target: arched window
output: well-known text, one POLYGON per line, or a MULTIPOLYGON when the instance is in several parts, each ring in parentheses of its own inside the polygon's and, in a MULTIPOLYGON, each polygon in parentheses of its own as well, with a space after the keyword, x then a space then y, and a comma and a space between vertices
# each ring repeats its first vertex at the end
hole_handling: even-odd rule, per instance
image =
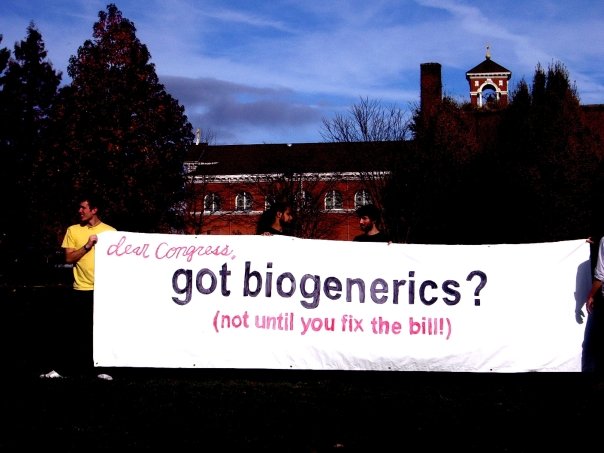
POLYGON ((212 192, 205 195, 204 200, 204 212, 212 213, 221 210, 221 202, 220 198, 218 194, 212 192))
POLYGON ((355 209, 365 205, 373 203, 372 202, 371 197, 368 191, 366 190, 360 190, 355 193, 355 209))
POLYGON ((276 196, 274 194, 270 194, 265 196, 265 204, 264 209, 267 210, 274 204, 276 200, 276 196))
POLYGON ((296 195, 296 205, 301 208, 312 204, 312 196, 304 190, 300 190, 296 195))
POLYGON ((241 192, 236 195, 236 202, 235 211, 250 211, 252 208, 252 195, 248 192, 241 192))
POLYGON ((339 191, 331 190, 326 193, 325 198, 325 210, 339 210, 343 209, 343 204, 342 195, 339 191))

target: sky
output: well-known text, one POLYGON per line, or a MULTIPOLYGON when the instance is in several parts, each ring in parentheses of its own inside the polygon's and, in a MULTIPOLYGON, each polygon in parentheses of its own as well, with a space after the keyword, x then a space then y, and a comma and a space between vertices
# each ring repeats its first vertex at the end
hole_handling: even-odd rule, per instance
MULTIPOLYGON (((364 98, 411 112, 419 103, 420 64, 434 62, 442 64, 443 93, 463 102, 469 102, 469 86, 464 74, 484 60, 489 45, 491 59, 512 72, 511 89, 523 78, 530 85, 537 65, 546 68, 555 63, 563 63, 575 84, 582 104, 604 104, 604 2, 597 0, 371 0, 121 0, 113 2, 126 18, 135 25, 137 38, 148 48, 160 82, 181 105, 194 129, 199 129, 217 145, 323 142, 323 121, 347 113, 364 98)), ((54 70, 62 72, 62 84, 69 83, 67 68, 69 59, 87 39, 92 39, 92 26, 111 1, 85 0, 0 0, 0 47, 14 48, 15 42, 24 40, 31 21, 40 32, 54 70)))

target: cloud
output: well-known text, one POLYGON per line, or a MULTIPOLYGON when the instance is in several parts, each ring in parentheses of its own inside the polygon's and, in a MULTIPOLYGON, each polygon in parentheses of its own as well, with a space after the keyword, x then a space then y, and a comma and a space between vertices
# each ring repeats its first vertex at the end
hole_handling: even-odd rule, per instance
MULTIPOLYGON (((565 64, 572 80, 576 80, 583 103, 602 103, 604 99, 604 72, 600 69, 604 54, 604 26, 604 3, 591 0, 570 0, 563 2, 548 0, 501 1, 471 0, 376 0, 371 2, 356 0, 274 0, 270 2, 251 2, 247 0, 120 0, 118 7, 126 18, 134 23, 139 40, 148 47, 159 78, 171 94, 180 101, 194 127, 213 128, 220 143, 262 143, 320 141, 321 119, 345 111, 362 96, 405 107, 419 101, 419 67, 424 62, 442 63, 444 92, 464 102, 469 98, 465 72, 484 59, 486 45, 490 45, 493 60, 512 71, 512 87, 522 78, 530 82, 537 64, 547 65, 558 60, 565 64)), ((1 44, 11 46, 15 40, 24 38, 28 22, 33 19, 42 34, 53 65, 66 76, 68 58, 92 35, 92 26, 108 2, 101 0, 9 0, 0 2, 0 33, 6 36, 1 44)))
MULTIPOLYGON (((283 141, 319 141, 318 139, 308 140, 303 138, 319 123, 324 112, 314 106, 294 101, 295 93, 286 89, 264 88, 207 78, 190 78, 166 76, 161 79, 168 92, 182 104, 187 106, 187 116, 195 128, 200 127, 214 131, 218 142, 223 142, 227 137, 232 140, 237 140, 237 134, 230 131, 257 129, 267 131, 265 139, 258 136, 257 142, 266 142, 270 130, 282 130, 290 133, 297 128, 306 132, 296 140, 292 137, 283 141)), ((319 137, 319 129, 311 133, 313 137, 319 137)))

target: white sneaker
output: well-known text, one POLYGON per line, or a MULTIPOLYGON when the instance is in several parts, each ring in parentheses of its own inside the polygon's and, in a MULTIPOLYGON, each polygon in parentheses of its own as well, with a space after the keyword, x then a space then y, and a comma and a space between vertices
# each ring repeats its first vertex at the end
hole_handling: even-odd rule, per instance
POLYGON ((55 370, 51 370, 51 371, 45 374, 42 374, 38 377, 43 378, 49 378, 53 379, 58 378, 60 378, 64 377, 62 376, 57 372, 55 370))
POLYGON ((97 378, 104 380, 111 381, 113 380, 113 377, 111 375, 102 373, 97 376, 97 378))

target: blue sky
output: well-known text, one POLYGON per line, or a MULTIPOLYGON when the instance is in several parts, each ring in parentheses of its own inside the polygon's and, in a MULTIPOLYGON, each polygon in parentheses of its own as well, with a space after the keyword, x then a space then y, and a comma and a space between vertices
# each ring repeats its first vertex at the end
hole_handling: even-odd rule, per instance
MULTIPOLYGON (((193 127, 211 131, 215 144, 290 143, 321 142, 322 119, 346 112, 363 97, 410 111, 419 101, 420 63, 437 62, 442 65, 443 93, 462 101, 469 101, 469 88, 464 73, 485 59, 486 45, 490 46, 492 59, 512 72, 511 87, 523 78, 530 83, 538 63, 545 67, 554 62, 563 62, 576 85, 583 104, 604 104, 604 2, 589 0, 372 0, 122 0, 113 2, 136 27, 139 40, 148 47, 160 81, 183 106, 193 127)), ((63 73, 63 82, 68 83, 67 68, 68 60, 86 40, 92 38, 92 26, 110 0, 1 0, 0 5, 0 46, 12 50, 15 42, 25 39, 27 27, 32 20, 41 33, 54 68, 63 73)))

